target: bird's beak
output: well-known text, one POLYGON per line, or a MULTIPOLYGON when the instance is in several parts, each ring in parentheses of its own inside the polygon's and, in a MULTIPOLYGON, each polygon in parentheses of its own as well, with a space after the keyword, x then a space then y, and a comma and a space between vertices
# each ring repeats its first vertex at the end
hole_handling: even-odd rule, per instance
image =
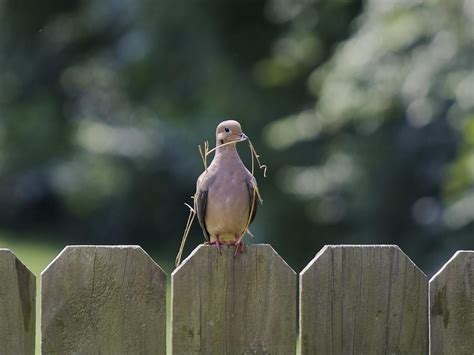
POLYGON ((248 139, 248 138, 242 131, 239 136, 240 136, 240 141, 243 141, 248 139))

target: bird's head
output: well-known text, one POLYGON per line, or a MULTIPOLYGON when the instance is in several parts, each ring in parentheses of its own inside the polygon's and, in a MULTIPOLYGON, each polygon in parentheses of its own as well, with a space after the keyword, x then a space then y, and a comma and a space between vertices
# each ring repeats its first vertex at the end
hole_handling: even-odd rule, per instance
POLYGON ((243 133, 241 128, 240 123, 234 120, 227 120, 222 122, 217 126, 216 131, 216 145, 218 146, 227 143, 232 142, 236 142, 242 141, 247 139, 247 136, 243 133))

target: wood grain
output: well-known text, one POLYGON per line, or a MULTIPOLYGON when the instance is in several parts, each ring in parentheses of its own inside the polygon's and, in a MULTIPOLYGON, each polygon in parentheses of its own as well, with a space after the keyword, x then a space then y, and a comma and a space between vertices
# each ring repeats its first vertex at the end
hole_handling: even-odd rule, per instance
POLYGON ((172 273, 172 354, 294 354, 296 350, 296 274, 269 245, 248 245, 245 253, 234 256, 234 248, 223 247, 221 256, 214 247, 201 245, 172 273))
POLYGON ((34 354, 35 348, 35 299, 36 292, 35 277, 16 257, 9 249, 0 249, 0 354, 4 355, 15 354, 34 354))
POLYGON ((165 354, 165 321, 166 273, 138 246, 69 246, 64 249, 42 273, 42 354, 165 354))
POLYGON ((302 354, 425 354, 427 350, 427 278, 397 246, 325 246, 300 274, 300 346, 302 354))
POLYGON ((474 251, 458 251, 440 270, 430 281, 430 347, 432 355, 443 354, 470 355, 474 354, 474 251))

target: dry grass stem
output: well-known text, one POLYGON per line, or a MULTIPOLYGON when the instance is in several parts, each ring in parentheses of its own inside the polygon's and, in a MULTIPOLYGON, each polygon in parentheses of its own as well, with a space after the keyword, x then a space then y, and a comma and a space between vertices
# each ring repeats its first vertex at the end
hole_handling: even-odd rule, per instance
POLYGON ((251 218, 254 210, 255 202, 256 197, 258 193, 257 191, 257 187, 255 184, 254 187, 252 197, 252 201, 248 219, 246 226, 243 231, 237 243, 240 243, 246 233, 253 237, 253 235, 250 231, 249 228, 249 226, 251 222, 251 218))
MULTIPOLYGON (((235 144, 241 142, 242 142, 248 139, 249 138, 245 138, 238 141, 233 141, 222 144, 213 148, 214 149, 208 150, 206 152, 206 157, 210 154, 216 150, 217 150, 217 148, 226 146, 231 144, 235 144)), ((207 143, 208 146, 208 141, 206 141, 205 144, 207 143)))
MULTIPOLYGON (((264 177, 266 177, 267 169, 267 165, 261 164, 260 159, 259 160, 260 156, 257 153, 250 140, 251 139, 248 139, 250 151, 251 151, 252 163, 252 168, 251 172, 253 176, 254 174, 254 157, 257 162, 259 166, 260 169, 263 169, 263 173, 264 177)), ((259 199, 261 200, 261 198, 259 195, 259 199)))
POLYGON ((188 204, 186 202, 185 204, 189 209, 190 211, 186 225, 183 235, 181 243, 178 254, 176 258, 175 263, 176 267, 180 266, 182 255, 187 238, 194 219, 196 214, 195 210, 188 204))
POLYGON ((198 147, 202 160, 205 170, 207 170, 207 158, 209 147, 209 143, 210 142, 206 141, 204 143, 204 152, 200 144, 198 147))

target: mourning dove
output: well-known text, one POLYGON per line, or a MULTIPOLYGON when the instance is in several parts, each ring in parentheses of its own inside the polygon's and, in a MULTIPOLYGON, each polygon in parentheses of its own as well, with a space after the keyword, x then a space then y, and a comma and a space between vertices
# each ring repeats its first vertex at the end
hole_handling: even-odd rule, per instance
POLYGON ((247 230, 248 226, 254 219, 257 208, 256 190, 257 186, 255 178, 244 165, 239 156, 236 149, 236 143, 248 139, 242 131, 240 124, 234 120, 228 120, 220 123, 216 130, 216 151, 214 159, 207 169, 200 175, 197 181, 196 192, 194 199, 194 207, 200 224, 208 244, 214 244, 219 251, 221 244, 236 245, 236 251, 243 251, 244 246, 240 239, 247 230))

